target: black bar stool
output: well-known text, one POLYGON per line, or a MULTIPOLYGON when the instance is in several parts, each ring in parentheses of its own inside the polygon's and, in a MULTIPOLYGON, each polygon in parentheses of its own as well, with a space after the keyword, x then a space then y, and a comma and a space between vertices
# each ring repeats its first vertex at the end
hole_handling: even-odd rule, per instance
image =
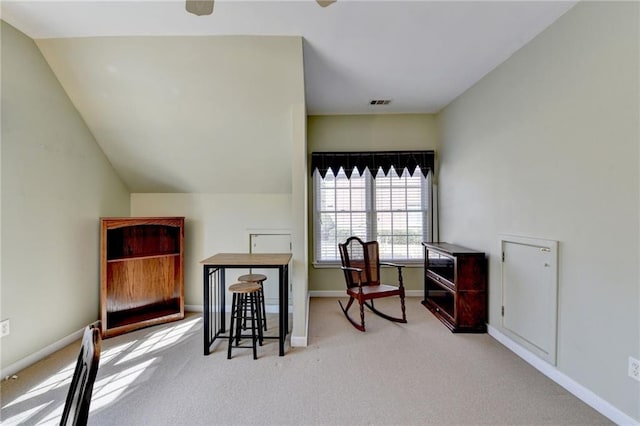
POLYGON ((261 311, 264 331, 267 331, 267 324, 265 303, 263 282, 267 279, 266 275, 260 274, 245 274, 238 277, 238 281, 242 282, 246 282, 257 283, 260 285, 260 291, 258 296, 260 300, 259 300, 261 311))
POLYGON ((257 360, 257 341, 262 347, 263 341, 263 337, 261 325, 262 321, 261 311, 258 298, 261 287, 258 283, 248 282, 243 282, 230 285, 229 290, 232 294, 232 298, 231 317, 229 335, 228 354, 227 358, 231 360, 232 347, 241 348, 253 348, 253 358, 257 360), (239 341, 243 338, 251 338, 252 346, 241 346, 239 341), (242 334, 243 322, 246 328, 247 321, 250 324, 251 334, 242 334))

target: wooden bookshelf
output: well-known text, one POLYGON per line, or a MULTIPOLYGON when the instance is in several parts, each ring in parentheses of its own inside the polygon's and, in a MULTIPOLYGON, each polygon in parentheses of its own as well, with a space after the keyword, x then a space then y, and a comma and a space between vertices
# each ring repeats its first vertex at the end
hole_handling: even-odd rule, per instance
POLYGON ((103 337, 110 337, 148 326, 178 320, 184 318, 184 217, 164 217, 154 218, 101 218, 101 307, 102 333, 103 337))
POLYGON ((423 243, 424 251, 424 299, 421 303, 428 309, 444 324, 454 333, 486 333, 487 311, 487 296, 486 259, 484 253, 448 243, 423 243))

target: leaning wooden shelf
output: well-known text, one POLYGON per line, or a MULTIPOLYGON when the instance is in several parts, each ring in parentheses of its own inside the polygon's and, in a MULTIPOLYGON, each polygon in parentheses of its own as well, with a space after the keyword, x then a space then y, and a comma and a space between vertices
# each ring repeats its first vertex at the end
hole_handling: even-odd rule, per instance
POLYGON ((178 320, 184 318, 184 217, 146 218, 102 218, 101 223, 101 305, 102 333, 104 337, 110 337, 148 326, 178 320))

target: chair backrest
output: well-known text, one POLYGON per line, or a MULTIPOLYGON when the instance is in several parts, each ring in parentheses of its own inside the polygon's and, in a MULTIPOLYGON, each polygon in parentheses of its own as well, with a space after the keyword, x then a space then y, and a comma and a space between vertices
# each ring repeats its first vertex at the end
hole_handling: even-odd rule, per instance
POLYGON ((101 331, 100 322, 98 321, 85 328, 82 341, 73 376, 67 396, 61 420, 60 425, 86 425, 87 423, 93 387, 97 375, 101 346, 101 331))
POLYGON ((344 270, 347 287, 350 288, 358 285, 358 280, 363 285, 376 285, 380 284, 379 269, 379 247, 377 241, 364 242, 359 238, 354 236, 347 239, 345 242, 338 245, 342 262, 342 266, 362 269, 362 274, 355 271, 344 270))

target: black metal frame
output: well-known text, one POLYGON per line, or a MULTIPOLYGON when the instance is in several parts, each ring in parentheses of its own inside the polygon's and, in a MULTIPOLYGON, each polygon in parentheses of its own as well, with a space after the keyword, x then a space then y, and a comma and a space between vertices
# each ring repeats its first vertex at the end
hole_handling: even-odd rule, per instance
POLYGON ((248 269, 252 268, 269 269, 278 269, 279 275, 279 328, 277 336, 264 336, 264 339, 279 339, 279 356, 284 356, 284 343, 289 330, 288 311, 289 288, 288 277, 288 265, 266 265, 262 264, 254 265, 204 264, 203 269, 203 317, 204 351, 205 356, 210 354, 212 344, 219 338, 227 338, 225 319, 226 312, 225 301, 225 269, 248 269))

